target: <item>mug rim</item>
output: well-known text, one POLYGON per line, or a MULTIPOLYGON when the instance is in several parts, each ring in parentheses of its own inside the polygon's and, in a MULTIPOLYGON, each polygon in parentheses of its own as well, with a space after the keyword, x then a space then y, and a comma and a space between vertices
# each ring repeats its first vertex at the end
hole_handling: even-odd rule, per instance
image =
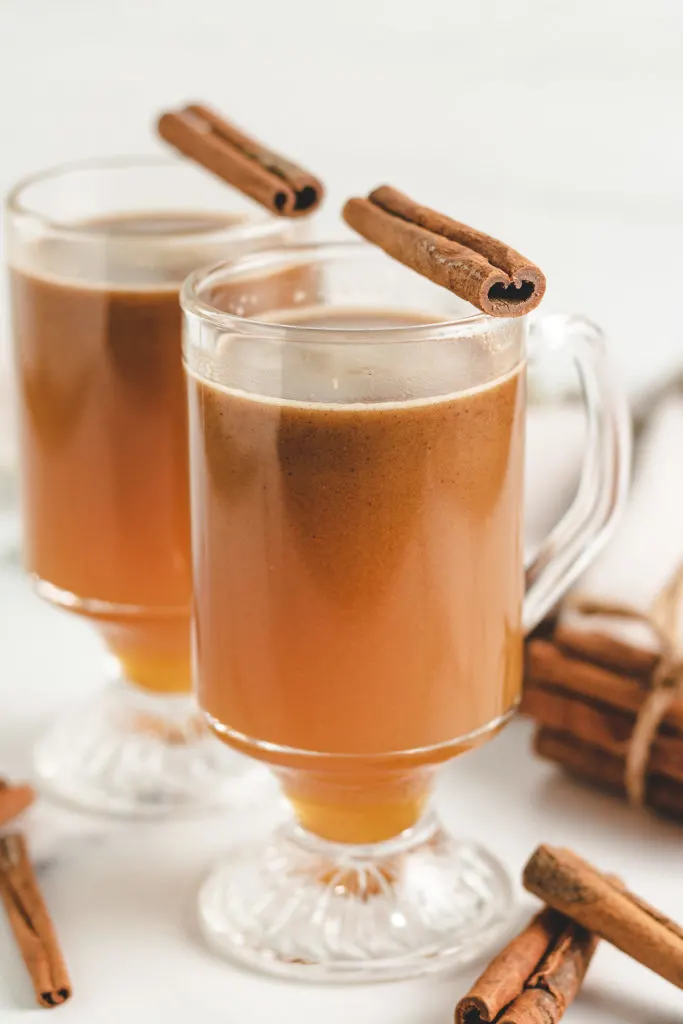
POLYGON ((354 328, 344 327, 293 325, 263 320, 221 310, 200 296, 200 290, 212 276, 219 276, 222 284, 246 271, 282 267, 307 258, 316 263, 326 259, 348 259, 358 255, 372 253, 391 260, 381 249, 361 239, 347 239, 281 245, 198 268, 185 279, 180 291, 180 303, 184 313, 225 331, 275 340, 328 344, 369 343, 403 343, 423 340, 452 341, 459 337, 471 338, 494 331, 513 321, 524 321, 526 316, 511 318, 494 317, 482 312, 425 324, 354 328))
MULTIPOLYGON (((177 170, 190 169, 201 170, 198 166, 169 154, 144 154, 140 153, 84 158, 63 162, 26 175, 15 183, 5 197, 5 210, 11 216, 29 220, 57 234, 74 238, 111 239, 111 235, 102 229, 85 223, 62 221, 41 213, 23 199, 23 194, 31 187, 81 171, 143 170, 150 168, 177 170)), ((276 237, 283 227, 282 219, 268 214, 254 203, 245 221, 222 227, 210 227, 180 232, 171 230, 150 236, 124 231, 117 232, 116 239, 143 245, 151 238, 158 242, 159 238, 186 240, 190 243, 215 238, 227 237, 232 241, 276 237)))

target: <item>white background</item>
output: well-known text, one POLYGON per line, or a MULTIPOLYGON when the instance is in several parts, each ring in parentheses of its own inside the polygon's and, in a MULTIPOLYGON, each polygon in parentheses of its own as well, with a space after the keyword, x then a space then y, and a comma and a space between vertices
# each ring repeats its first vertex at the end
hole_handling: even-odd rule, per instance
MULTIPOLYGON (((679 318, 683 216, 683 4, 676 0, 470 0, 281 0, 270 2, 214 0, 0 0, 0 192, 22 175, 62 160, 154 149, 150 125, 156 110, 186 99, 204 99, 322 175, 330 187, 323 225, 335 233, 342 200, 387 180, 420 199, 503 237, 544 266, 549 279, 548 308, 586 311, 609 331, 618 363, 634 392, 683 363, 679 318)), ((370 989, 324 990, 266 981, 211 959, 197 941, 190 921, 198 872, 243 826, 109 826, 66 819, 42 804, 28 823, 51 859, 42 879, 73 968, 76 996, 59 1020, 91 1024, 178 1022, 336 1024, 449 1024, 454 1003, 475 973, 370 989)), ((518 724, 490 746, 446 771, 441 801, 448 824, 496 845, 515 875, 537 841, 567 842, 616 872, 664 910, 683 918, 682 831, 636 814, 614 801, 579 789, 528 756, 528 729, 518 724)), ((29 743, 64 700, 92 694, 99 666, 95 642, 84 626, 34 602, 14 571, 0 570, 0 774, 27 771, 29 743)), ((565 1018, 577 1024, 677 1024, 683 1019, 683 996, 610 949, 601 948, 580 1003, 565 1018)), ((25 979, 0 918, 0 1022, 35 1020, 25 979)))
POLYGON ((631 388, 639 388, 683 361, 678 309, 682 272, 683 190, 683 3, 671 0, 423 0, 0 0, 0 192, 25 173, 74 157, 149 150, 155 146, 150 128, 155 111, 192 97, 210 101, 276 147, 310 165, 330 186, 324 221, 332 230, 343 199, 387 180, 415 196, 504 238, 545 267, 549 279, 548 308, 588 312, 608 330, 631 388))

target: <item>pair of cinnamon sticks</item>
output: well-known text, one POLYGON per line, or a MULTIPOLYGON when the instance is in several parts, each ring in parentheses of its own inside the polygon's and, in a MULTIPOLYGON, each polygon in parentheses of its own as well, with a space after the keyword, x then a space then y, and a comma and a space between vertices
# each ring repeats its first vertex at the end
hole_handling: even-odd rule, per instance
POLYGON ((600 938, 604 939, 683 990, 683 929, 629 891, 617 880, 602 873, 571 851, 541 845, 526 864, 523 878, 526 889, 543 900, 547 905, 491 963, 456 1008, 456 1024, 557 1024, 578 993, 600 938))
MULTIPOLYGON (((534 309, 542 299, 547 282, 539 268, 503 242, 419 204, 390 186, 382 186, 363 198, 350 198, 343 210, 344 219, 355 231, 403 264, 449 290, 491 316, 518 317, 534 309)), ((156 124, 161 137, 181 152, 280 216, 297 217, 312 213, 321 202, 325 191, 320 180, 294 162, 279 155, 236 127, 204 104, 191 103, 178 110, 163 113, 156 124)))
MULTIPOLYGON (((30 859, 25 838, 18 832, 0 835, 0 896, 19 950, 31 976, 38 1004, 49 1009, 62 1004, 71 997, 71 985, 67 969, 51 919, 40 891, 30 859)), ((0 825, 5 825, 12 821, 32 803, 35 795, 31 787, 24 785, 12 785, 0 779, 0 825)))
MULTIPOLYGON (((538 724, 534 745, 537 755, 558 764, 575 777, 620 796, 626 796, 626 760, 636 720, 650 692, 650 680, 659 663, 659 655, 602 633, 588 632, 566 625, 558 625, 550 636, 531 638, 526 645, 525 685, 521 709, 538 724)), ((683 701, 677 700, 672 703, 658 728, 649 752, 643 789, 644 803, 658 813, 683 822, 683 701)))
POLYGON ((494 959, 469 992, 457 1005, 455 1024, 556 1024, 578 993, 598 942, 595 935, 547 906, 534 917, 523 931, 494 959))

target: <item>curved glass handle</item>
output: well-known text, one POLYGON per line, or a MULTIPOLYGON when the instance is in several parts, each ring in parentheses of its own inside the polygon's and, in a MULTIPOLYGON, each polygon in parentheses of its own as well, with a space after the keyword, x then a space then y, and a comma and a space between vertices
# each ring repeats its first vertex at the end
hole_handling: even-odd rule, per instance
POLYGON ((543 353, 569 349, 578 371, 587 413, 587 448, 577 494, 570 508, 542 544, 526 569, 527 588, 523 616, 525 633, 531 631, 552 608, 586 567, 607 538, 626 497, 630 474, 631 452, 631 430, 629 410, 625 394, 615 381, 606 353, 603 333, 591 322, 583 317, 555 314, 538 319, 531 327, 532 342, 538 337, 543 353))

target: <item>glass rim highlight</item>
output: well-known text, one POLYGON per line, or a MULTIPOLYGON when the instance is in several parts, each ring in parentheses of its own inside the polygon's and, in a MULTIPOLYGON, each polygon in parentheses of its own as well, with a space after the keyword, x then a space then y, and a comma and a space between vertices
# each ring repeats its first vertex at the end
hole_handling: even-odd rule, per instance
MULTIPOLYGON (((76 222, 61 221, 41 213, 22 197, 31 188, 78 172, 168 170, 172 171, 195 170, 201 175, 201 169, 190 162, 166 154, 125 154, 105 157, 84 158, 57 164, 29 174, 17 181, 6 195, 4 205, 8 215, 31 221, 58 234, 75 238, 110 239, 103 229, 76 222)), ((138 233, 122 231, 118 232, 115 238, 142 246, 151 241, 174 239, 190 243, 224 237, 232 243, 276 236, 282 229, 282 219, 271 215, 240 193, 235 193, 252 207, 245 222, 218 228, 211 227, 179 232, 173 231, 146 236, 138 233)), ((230 195, 230 186, 225 184, 226 195, 230 195)))
POLYGON ((214 732, 223 737, 229 737, 234 743, 236 748, 247 757, 255 757, 256 750, 265 764, 274 764, 280 771, 287 771, 296 766, 314 770, 316 764, 327 762, 334 764, 337 772, 342 765, 350 770, 359 762, 399 773, 414 770, 416 766, 413 761, 432 753, 436 759, 431 763, 417 767, 435 769, 442 763, 479 746, 502 730, 518 713, 520 699, 516 699, 508 710, 484 725, 458 737, 433 744, 404 750, 394 750, 369 753, 328 752, 298 748, 265 740, 256 739, 221 723, 207 711, 203 711, 204 717, 214 732), (286 765, 274 758, 287 758, 291 763, 286 765))
POLYGON ((200 268, 189 275, 181 287, 180 302, 183 311, 222 330, 264 339, 264 335, 270 340, 331 345, 338 344, 391 344, 424 341, 454 341, 460 338, 473 338, 522 321, 526 318, 495 318, 481 312, 431 323, 388 327, 367 328, 291 325, 244 316, 219 309, 202 297, 201 290, 214 279, 216 284, 228 284, 241 275, 253 271, 253 277, 265 276, 268 272, 307 263, 319 264, 326 260, 349 260, 363 255, 392 260, 382 250, 362 240, 342 240, 282 245, 200 268))

